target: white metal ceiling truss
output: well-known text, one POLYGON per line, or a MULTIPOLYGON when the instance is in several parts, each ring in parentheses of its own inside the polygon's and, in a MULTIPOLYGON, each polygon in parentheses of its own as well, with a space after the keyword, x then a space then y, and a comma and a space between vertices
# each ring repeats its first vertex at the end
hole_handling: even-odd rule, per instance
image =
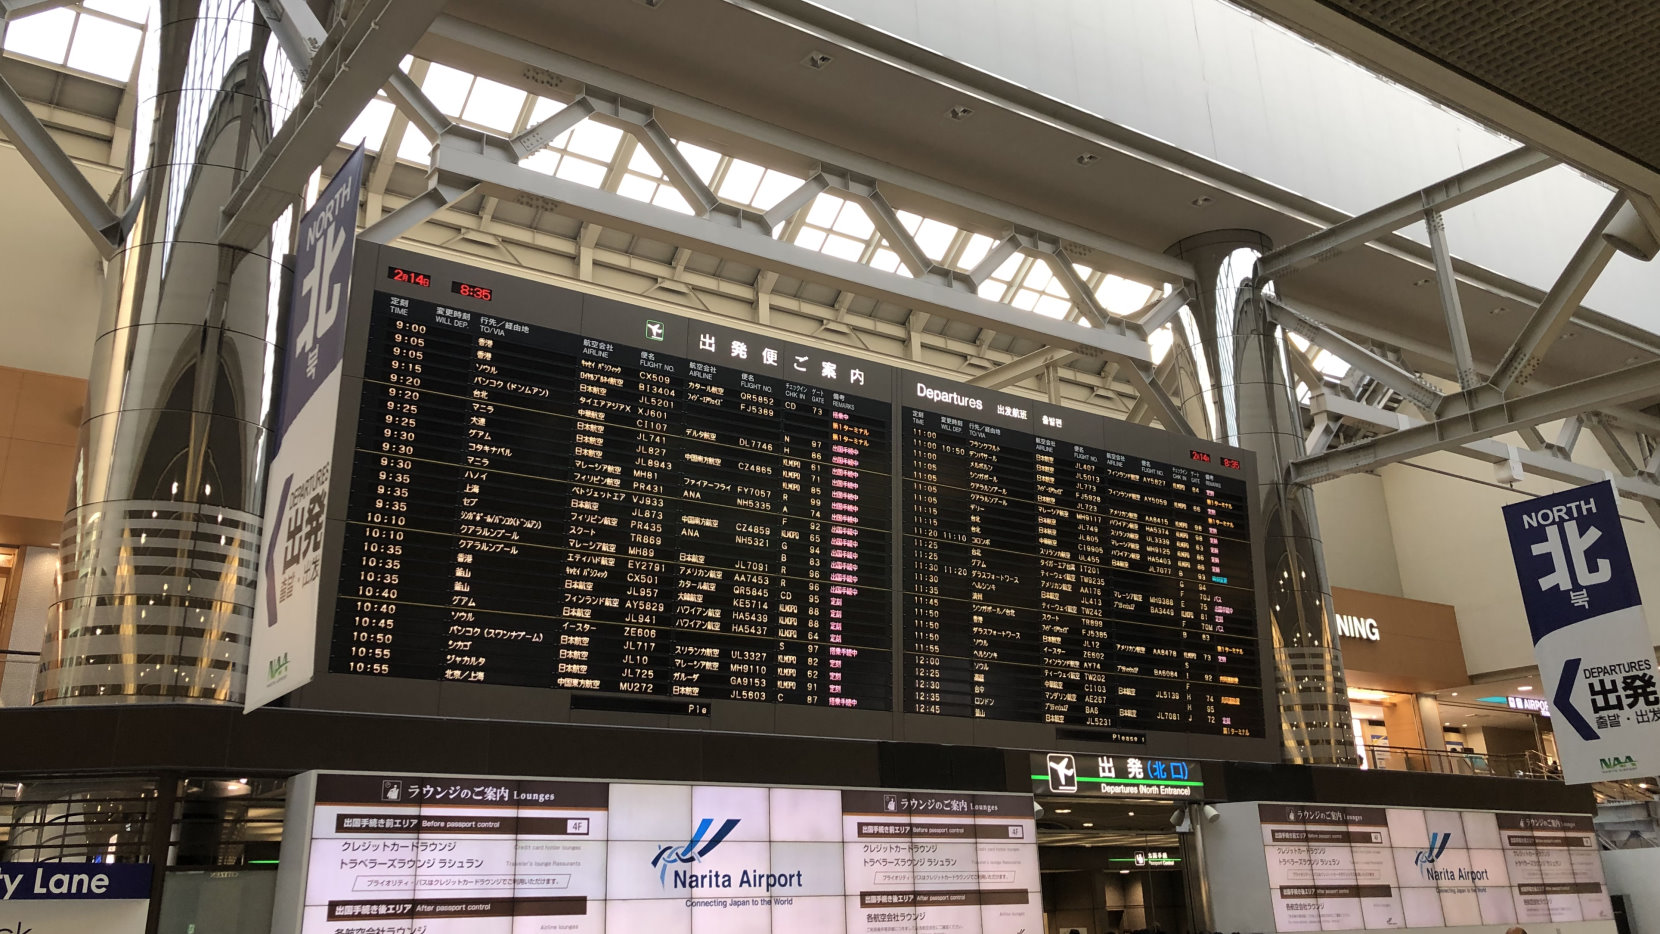
MULTIPOLYGON (((638 257, 615 256, 602 248, 601 235, 616 231, 675 245, 677 257, 641 291, 714 311, 721 304, 693 295, 707 285, 729 300, 736 286, 751 290, 750 322, 764 325, 781 298, 772 290, 781 276, 836 289, 819 329, 833 338, 878 325, 847 314, 856 297, 907 309, 903 363, 927 362, 917 344, 956 355, 955 374, 992 389, 1012 387, 1121 416, 1131 410, 1183 434, 1193 431, 1157 380, 1147 334, 1167 324, 1186 300, 1189 264, 1083 230, 1044 231, 1015 209, 930 181, 928 192, 829 161, 803 137, 796 151, 818 165, 797 187, 764 211, 724 199, 692 165, 658 120, 657 100, 675 95, 619 75, 606 75, 647 101, 595 83, 597 68, 474 26, 446 19, 434 28, 492 54, 516 54, 536 67, 565 64, 581 74, 558 76, 571 90, 561 110, 536 121, 531 96, 510 131, 493 132, 455 122, 428 101, 413 77, 424 62, 393 74, 385 95, 396 107, 371 174, 366 239, 380 243, 411 235, 425 222, 459 227, 446 245, 512 243, 515 263, 525 247, 548 248, 551 238, 489 222, 503 201, 576 220, 581 225, 573 243, 578 277, 592 279, 595 260, 613 258, 635 273, 645 268, 638 257), (590 120, 621 131, 625 137, 597 189, 520 164, 590 120), (800 247, 793 240, 810 208, 825 192, 860 207, 871 229, 855 262, 800 247), (904 212, 889 199, 941 198, 942 193, 960 197, 974 213, 1008 207, 993 236, 958 228, 942 255, 931 256, 912 234, 920 212, 904 212), (426 190, 402 201, 387 189, 403 135, 413 130, 434 141, 426 190), (1100 294, 1113 272, 1077 265, 1073 253, 1100 265, 1158 274, 1165 288, 1145 287, 1148 300, 1130 316, 1110 312, 1100 294), (681 213, 616 193, 635 149, 643 150, 689 213, 681 213), (687 267, 693 254, 723 258, 751 271, 740 282, 700 283, 687 267), (1019 306, 1040 271, 1052 303, 1064 295, 1065 311, 1050 316, 1019 306), (934 329, 946 321, 970 324, 978 335, 969 346, 934 329), (984 240, 976 257, 970 240, 984 240)), ((740 133, 760 125, 698 101, 697 118, 740 133)))

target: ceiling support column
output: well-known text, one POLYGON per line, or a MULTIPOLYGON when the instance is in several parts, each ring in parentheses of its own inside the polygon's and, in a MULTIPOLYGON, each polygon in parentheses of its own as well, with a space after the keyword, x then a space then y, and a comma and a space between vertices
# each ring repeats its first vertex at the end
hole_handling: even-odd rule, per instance
POLYGON ((1184 239, 1167 252, 1194 265, 1198 273, 1196 297, 1172 325, 1178 344, 1170 353, 1185 352, 1195 372, 1193 383, 1201 387, 1197 408, 1206 413, 1210 438, 1252 450, 1257 456, 1259 501, 1255 518, 1264 539, 1263 602, 1269 615, 1284 760, 1295 763, 1352 765, 1356 762, 1351 720, 1312 488, 1293 479, 1291 464, 1304 454, 1305 439, 1283 332, 1270 316, 1269 302, 1251 276, 1260 258, 1272 248, 1266 236, 1252 230, 1223 230, 1184 239))

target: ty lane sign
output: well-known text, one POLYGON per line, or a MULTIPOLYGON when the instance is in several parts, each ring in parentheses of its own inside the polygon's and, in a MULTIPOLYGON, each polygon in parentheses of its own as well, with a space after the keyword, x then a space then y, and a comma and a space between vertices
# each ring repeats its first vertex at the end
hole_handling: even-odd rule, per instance
POLYGON ((1555 734, 1565 778, 1570 784, 1660 774, 1660 689, 1657 685, 1654 651, 1611 482, 1604 482, 1504 507, 1504 516, 1540 672, 1558 724, 1555 734))

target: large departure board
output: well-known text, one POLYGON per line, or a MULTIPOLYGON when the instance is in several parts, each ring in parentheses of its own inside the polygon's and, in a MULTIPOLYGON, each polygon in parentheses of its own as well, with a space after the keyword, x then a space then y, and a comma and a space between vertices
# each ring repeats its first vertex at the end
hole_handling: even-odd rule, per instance
POLYGON ((1162 433, 874 362, 823 347, 384 250, 358 265, 353 317, 351 479, 336 517, 341 543, 327 663, 331 673, 568 690, 575 708, 698 716, 731 702, 887 713, 895 725, 956 718, 1066 727, 1071 738, 1140 743, 1151 733, 1246 737, 1267 736, 1250 527, 1249 457, 1215 444, 1197 450, 1162 433))

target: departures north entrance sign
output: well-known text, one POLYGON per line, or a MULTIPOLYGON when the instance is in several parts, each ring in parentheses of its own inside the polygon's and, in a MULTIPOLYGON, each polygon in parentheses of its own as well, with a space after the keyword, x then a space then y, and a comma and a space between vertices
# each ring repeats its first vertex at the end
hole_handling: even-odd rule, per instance
POLYGON ((1039 794, 1073 794, 1081 796, 1126 797, 1150 797, 1199 800, 1204 799, 1204 783, 1200 764, 1190 760, 1153 757, 1062 753, 1033 753, 1031 757, 1033 792, 1039 794))

